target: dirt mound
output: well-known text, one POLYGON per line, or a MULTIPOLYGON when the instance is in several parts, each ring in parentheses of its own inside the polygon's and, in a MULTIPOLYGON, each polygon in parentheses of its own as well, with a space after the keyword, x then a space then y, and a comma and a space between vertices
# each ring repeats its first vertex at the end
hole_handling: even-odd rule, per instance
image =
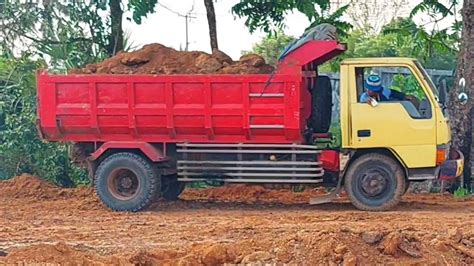
POLYGON ((15 249, 0 261, 1 262, 7 265, 29 265, 33 264, 62 265, 94 265, 113 264, 117 265, 118 259, 110 258, 106 259, 96 254, 76 250, 67 245, 63 242, 60 242, 54 245, 42 244, 15 249))
POLYGON ((11 179, 0 183, 0 190, 2 195, 6 197, 19 198, 28 198, 47 199, 51 199, 51 197, 54 197, 61 193, 61 189, 57 187, 53 184, 41 179, 41 178, 32 175, 26 174, 22 174, 11 179))
POLYGON ((150 251, 140 251, 130 257, 129 262, 135 265, 222 265, 226 263, 236 263, 237 255, 233 253, 233 249, 229 246, 224 244, 196 244, 180 252, 173 250, 166 250, 158 249, 150 251))
POLYGON ((395 256, 399 255, 400 253, 404 253, 409 256, 417 258, 422 257, 420 250, 419 244, 414 238, 411 242, 402 232, 392 232, 387 235, 379 248, 383 254, 395 256))
POLYGON ((48 244, 34 245, 15 249, 2 258, 0 256, 0 264, 23 264, 27 265, 31 264, 64 265, 167 265, 222 265, 226 263, 237 263, 243 259, 252 262, 258 261, 259 258, 252 254, 245 257, 241 254, 235 254, 231 246, 223 244, 196 244, 186 248, 182 251, 163 249, 142 250, 129 254, 122 254, 106 256, 102 256, 88 251, 83 251, 78 248, 72 247, 63 242, 52 245, 48 244))
POLYGON ((77 200, 90 198, 94 193, 91 188, 63 189, 47 181, 35 176, 28 174, 23 174, 9 180, 0 182, 0 194, 6 198, 17 198, 39 200, 56 200, 73 198, 77 200))
POLYGON ((222 51, 216 50, 211 54, 198 51, 178 51, 160 44, 155 43, 143 46, 141 49, 131 52, 123 52, 100 63, 87 65, 85 68, 70 71, 74 74, 209 74, 213 73, 224 74, 267 74, 272 72, 274 68, 266 63, 264 59, 260 56, 255 54, 250 54, 242 56, 239 61, 234 61, 222 51))
POLYGON ((6 256, 0 258, 0 264, 9 264, 88 265, 213 265, 237 264, 268 265, 279 264, 342 265, 387 264, 428 265, 453 265, 458 264, 471 265, 473 256, 472 247, 446 239, 442 250, 439 245, 432 245, 427 242, 430 237, 418 237, 414 232, 397 230, 380 233, 385 235, 380 243, 367 244, 354 232, 363 229, 359 228, 352 232, 329 227, 325 227, 317 230, 300 229, 296 232, 292 230, 288 233, 276 232, 263 238, 254 237, 239 241, 231 240, 231 243, 204 243, 174 246, 172 249, 146 248, 137 251, 115 252, 108 255, 98 255, 98 251, 90 247, 85 250, 80 245, 68 246, 63 242, 53 245, 41 244, 12 249, 6 256))
POLYGON ((305 188, 300 192, 293 191, 296 187, 277 188, 273 187, 267 187, 256 185, 237 184, 235 185, 228 185, 217 187, 202 189, 188 189, 184 191, 180 198, 186 200, 197 200, 248 203, 280 203, 285 204, 308 203, 310 198, 327 193, 325 189, 321 187, 313 188, 305 188))
POLYGON ((173 264, 177 259, 179 255, 176 251, 170 250, 156 250, 152 252, 146 251, 140 251, 130 257, 129 262, 135 265, 166 265, 173 264))

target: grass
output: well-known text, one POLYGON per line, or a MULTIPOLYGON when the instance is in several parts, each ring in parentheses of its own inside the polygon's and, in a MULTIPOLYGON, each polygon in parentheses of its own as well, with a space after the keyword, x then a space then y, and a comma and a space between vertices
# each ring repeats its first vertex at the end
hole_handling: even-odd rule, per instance
POLYGON ((469 190, 463 187, 460 187, 454 191, 454 195, 453 193, 454 198, 459 199, 467 197, 470 193, 469 194, 469 190))

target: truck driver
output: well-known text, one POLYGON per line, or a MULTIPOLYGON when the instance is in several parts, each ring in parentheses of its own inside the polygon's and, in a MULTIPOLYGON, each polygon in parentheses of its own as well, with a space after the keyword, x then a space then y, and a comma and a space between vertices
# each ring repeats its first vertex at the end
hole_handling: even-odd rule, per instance
POLYGON ((381 78, 376 74, 370 74, 367 78, 364 84, 367 91, 363 93, 360 97, 360 102, 370 103, 371 99, 375 99, 377 102, 390 101, 399 101, 408 100, 404 93, 398 91, 385 88, 381 85, 381 78))
POLYGON ((416 97, 412 95, 408 95, 402 92, 395 90, 384 88, 381 84, 381 79, 379 75, 375 74, 370 74, 364 83, 365 87, 368 90, 360 96, 360 102, 367 103, 375 106, 376 102, 393 101, 410 101, 418 109, 420 104, 420 100, 416 97), (377 100, 374 104, 373 100, 377 100))

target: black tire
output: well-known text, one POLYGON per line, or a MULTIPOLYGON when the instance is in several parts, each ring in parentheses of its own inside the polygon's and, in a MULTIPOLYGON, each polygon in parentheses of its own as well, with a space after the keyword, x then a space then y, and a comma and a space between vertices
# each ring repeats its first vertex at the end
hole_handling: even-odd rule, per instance
POLYGON ((140 156, 132 153, 123 152, 111 155, 101 162, 98 167, 95 176, 95 184, 96 192, 104 204, 111 209, 115 211, 129 211, 134 212, 142 210, 148 207, 153 201, 155 195, 160 188, 160 184, 157 173, 152 164, 140 156))
POLYGON ((403 192, 404 196, 408 191, 410 187, 410 183, 411 182, 407 181, 405 183, 404 194, 403 192))
POLYGON ((350 200, 355 207, 361 210, 370 211, 383 211, 388 210, 396 206, 399 202, 405 191, 407 185, 404 172, 398 163, 390 157, 385 155, 373 153, 360 156, 351 163, 345 177, 344 186, 350 200))
POLYGON ((170 201, 176 201, 181 193, 182 193, 185 187, 185 183, 177 181, 177 175, 172 175, 170 176, 163 176, 162 178, 161 195, 165 200, 170 201))
POLYGON ((326 76, 318 76, 315 81, 311 90, 312 98, 312 109, 310 121, 310 125, 309 126, 313 129, 313 133, 325 133, 329 131, 331 125, 332 109, 332 88, 330 78, 326 76))

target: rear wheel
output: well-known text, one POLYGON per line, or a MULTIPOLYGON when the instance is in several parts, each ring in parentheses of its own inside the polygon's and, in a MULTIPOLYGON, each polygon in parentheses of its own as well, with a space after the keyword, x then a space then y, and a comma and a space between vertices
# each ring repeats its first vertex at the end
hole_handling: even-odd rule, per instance
POLYGON ((177 175, 171 175, 169 176, 163 176, 162 180, 161 195, 163 198, 169 201, 176 201, 181 193, 182 193, 185 187, 185 183, 177 181, 177 175))
POLYGON ((97 194, 104 204, 115 211, 138 211, 148 207, 151 203, 157 191, 159 191, 160 183, 157 177, 158 176, 152 164, 140 156, 132 153, 125 152, 113 154, 102 161, 96 171, 95 186, 97 194))
POLYGON ((364 155, 356 159, 350 166, 346 174, 344 186, 349 198, 354 206, 359 209, 369 211, 383 211, 392 208, 398 204, 405 191, 407 185, 403 171, 399 164, 391 158, 385 155, 372 153, 364 155))

